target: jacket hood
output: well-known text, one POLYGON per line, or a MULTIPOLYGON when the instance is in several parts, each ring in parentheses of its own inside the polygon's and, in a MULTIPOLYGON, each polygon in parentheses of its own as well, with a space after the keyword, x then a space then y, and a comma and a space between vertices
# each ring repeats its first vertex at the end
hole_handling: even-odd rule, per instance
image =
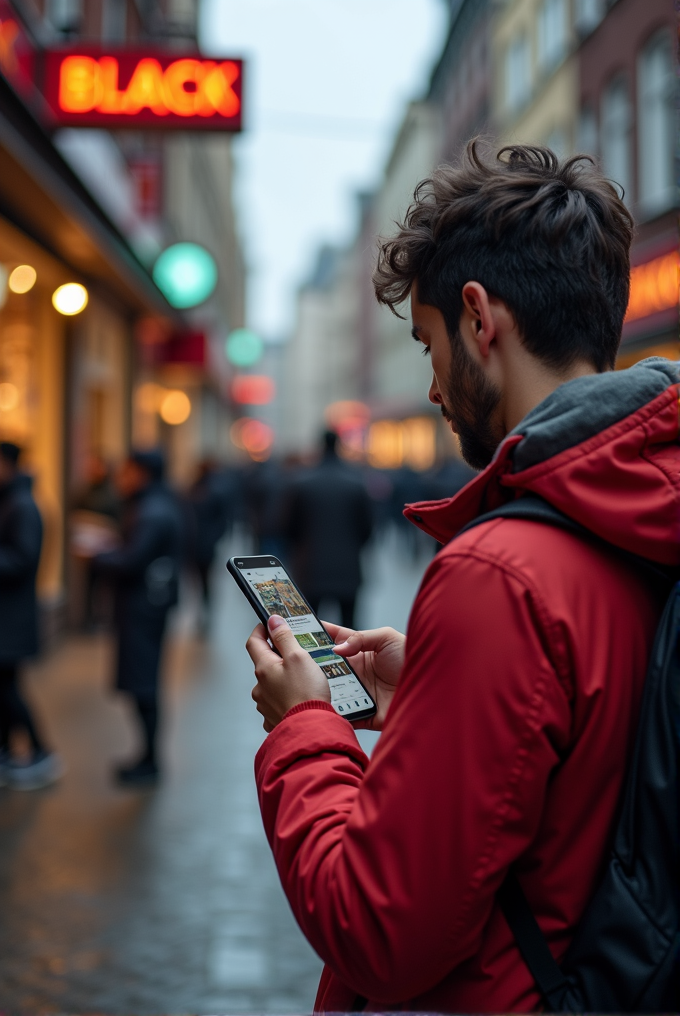
POLYGON ((624 549, 662 564, 680 565, 680 364, 656 357, 647 359, 626 370, 592 375, 566 382, 535 407, 502 442, 491 464, 453 498, 407 506, 405 516, 440 542, 446 542, 475 517, 527 492, 537 494, 596 535, 624 549))

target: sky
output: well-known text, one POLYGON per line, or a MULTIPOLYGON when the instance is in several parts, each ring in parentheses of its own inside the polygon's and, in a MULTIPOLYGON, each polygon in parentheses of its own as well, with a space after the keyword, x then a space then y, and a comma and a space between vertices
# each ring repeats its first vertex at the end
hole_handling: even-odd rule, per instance
POLYGON ((321 243, 342 244, 350 240, 356 226, 356 192, 376 187, 407 101, 422 96, 445 35, 446 0, 201 0, 200 42, 206 55, 246 58, 244 112, 246 131, 235 140, 236 180, 235 202, 248 268, 247 324, 269 341, 285 340, 293 326, 296 290, 312 270, 316 251, 321 243))

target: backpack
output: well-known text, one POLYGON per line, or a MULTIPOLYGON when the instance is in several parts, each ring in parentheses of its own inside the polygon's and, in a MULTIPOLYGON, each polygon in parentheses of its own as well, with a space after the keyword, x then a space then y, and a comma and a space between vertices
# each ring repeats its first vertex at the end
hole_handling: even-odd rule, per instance
POLYGON ((495 518, 521 518, 558 526, 605 546, 669 585, 670 593, 656 635, 646 677, 633 754, 622 794, 622 802, 604 875, 580 922, 561 965, 555 961, 512 868, 499 891, 498 900, 524 960, 550 1013, 677 1013, 680 985, 679 883, 680 857, 678 838, 678 773, 680 750, 680 583, 656 565, 603 541, 536 495, 527 495, 473 520, 461 532, 495 518))

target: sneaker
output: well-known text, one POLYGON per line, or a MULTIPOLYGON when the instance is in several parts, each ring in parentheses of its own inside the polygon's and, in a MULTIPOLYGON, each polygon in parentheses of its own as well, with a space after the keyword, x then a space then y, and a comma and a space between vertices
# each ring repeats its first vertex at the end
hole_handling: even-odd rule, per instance
POLYGON ((129 787, 145 787, 155 785, 159 779, 159 769, 155 762, 142 760, 135 764, 130 766, 119 767, 116 771, 116 778, 119 785, 129 787))
POLYGON ((64 774, 64 766, 59 755, 53 752, 40 751, 35 753, 29 762, 10 761, 5 770, 8 784, 11 789, 25 791, 41 789, 54 783, 64 774))

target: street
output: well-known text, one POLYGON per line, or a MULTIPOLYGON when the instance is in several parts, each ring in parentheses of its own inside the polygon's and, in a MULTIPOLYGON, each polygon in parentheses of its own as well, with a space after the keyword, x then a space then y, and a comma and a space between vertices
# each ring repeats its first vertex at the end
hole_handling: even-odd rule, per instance
MULTIPOLYGON (((67 763, 67 775, 54 789, 22 794, 0 789, 0 1012, 162 1013, 299 1013, 311 1011, 321 964, 296 927, 280 887, 260 820, 253 775, 253 757, 264 735, 250 696, 252 669, 243 645, 256 619, 222 565, 234 546, 219 548, 211 638, 203 644, 193 636, 194 605, 190 594, 175 618, 166 659, 163 748, 166 776, 157 791, 118 790, 109 777, 114 764, 135 752, 134 727, 125 702, 107 691, 111 661, 110 639, 104 635, 72 637, 27 671, 26 687, 52 742, 67 763)), ((359 608, 362 628, 388 623, 404 630, 410 604, 430 551, 424 546, 415 561, 392 532, 366 555, 366 581, 359 608)), ((377 735, 362 733, 363 743, 369 750, 377 735)))

